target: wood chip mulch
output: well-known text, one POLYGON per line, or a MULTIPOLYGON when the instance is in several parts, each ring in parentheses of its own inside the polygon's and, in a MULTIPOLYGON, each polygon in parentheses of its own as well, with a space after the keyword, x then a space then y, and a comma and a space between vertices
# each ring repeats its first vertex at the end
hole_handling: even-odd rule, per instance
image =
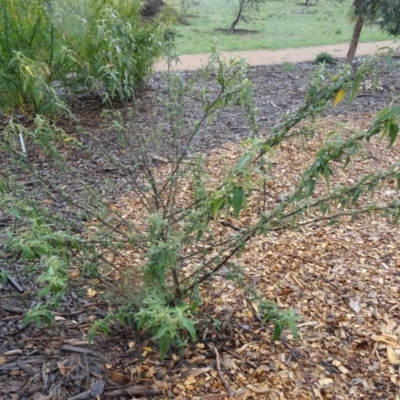
MULTIPOLYGON (((203 329, 197 343, 189 345, 182 355, 173 349, 162 363, 159 359, 156 344, 133 330, 116 326, 109 337, 98 336, 92 344, 88 344, 87 333, 91 322, 107 311, 107 305, 89 283, 82 287, 87 294, 76 309, 71 308, 56 315, 57 323, 51 328, 23 327, 21 319, 25 310, 12 306, 3 296, 0 307, 0 400, 30 399, 123 399, 132 397, 170 399, 268 399, 273 400, 296 399, 400 399, 400 230, 387 219, 364 215, 354 222, 344 219, 340 224, 312 223, 294 231, 274 232, 265 237, 257 237, 234 262, 243 267, 247 281, 261 293, 284 309, 294 308, 302 318, 298 325, 300 338, 297 342, 289 331, 285 331, 281 340, 272 344, 272 326, 259 321, 258 304, 248 302, 236 284, 226 278, 221 272, 202 288, 204 301, 201 311, 215 321, 203 329)), ((270 172, 268 208, 276 205, 280 197, 291 190, 304 166, 309 165, 328 132, 335 129, 344 133, 364 129, 374 114, 359 113, 345 116, 330 116, 316 121, 316 136, 304 145, 296 138, 276 151, 273 167, 270 172)), ((353 183, 362 174, 384 168, 399 160, 400 148, 398 144, 389 150, 384 140, 373 140, 366 148, 365 157, 359 157, 344 171, 338 166, 333 183, 353 183)), ((217 182, 222 170, 221 159, 228 166, 239 158, 238 146, 226 144, 210 153, 208 167, 217 182)), ((374 200, 383 202, 398 196, 394 182, 388 182, 376 191, 374 200)), ((247 225, 254 220, 259 208, 257 192, 240 222, 247 225)), ((140 262, 136 254, 120 263, 121 270, 112 272, 119 280, 126 269, 140 262)), ((118 205, 134 215, 135 200, 124 194, 118 205)), ((216 221, 215 233, 221 237, 231 234, 230 228, 216 221)), ((233 219, 231 224, 241 224, 233 219)))

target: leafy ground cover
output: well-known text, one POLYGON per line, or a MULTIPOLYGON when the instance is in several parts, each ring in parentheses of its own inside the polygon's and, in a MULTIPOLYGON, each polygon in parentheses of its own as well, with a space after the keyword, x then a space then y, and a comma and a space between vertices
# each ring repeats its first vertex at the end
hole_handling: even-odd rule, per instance
MULTIPOLYGON (((92 322, 108 312, 110 303, 103 298, 102 288, 124 286, 124 274, 138 263, 138 254, 126 254, 114 264, 119 267, 93 282, 82 282, 79 270, 72 269, 68 272, 73 288, 56 316, 56 324, 50 328, 37 328, 33 324, 23 327, 22 315, 38 301, 30 294, 37 289, 30 278, 21 274, 18 265, 7 266, 5 273, 16 281, 3 281, 0 326, 0 391, 2 398, 63 398, 76 399, 88 397, 115 398, 143 397, 221 399, 226 397, 255 399, 384 398, 394 399, 398 393, 399 336, 398 313, 399 278, 398 230, 390 221, 364 217, 354 225, 348 222, 335 226, 309 221, 297 231, 284 233, 278 231, 266 238, 259 238, 247 249, 242 258, 234 259, 208 284, 202 287, 204 301, 201 310, 205 320, 199 321, 199 341, 180 353, 174 348, 161 363, 155 344, 138 332, 114 325, 111 337, 99 336, 89 345, 87 333, 92 322), (287 331, 278 343, 272 344, 272 327, 260 321, 259 304, 244 297, 228 276, 233 269, 243 272, 243 281, 284 308, 295 308, 303 318, 299 325, 299 342, 287 331)), ((399 74, 388 73, 383 66, 377 91, 372 91, 372 82, 366 82, 352 107, 343 104, 331 109, 325 117, 316 121, 314 139, 304 143, 295 138, 277 151, 267 189, 267 208, 282 200, 303 166, 310 163, 315 151, 328 132, 336 129, 346 134, 363 129, 380 108, 389 102, 400 86, 399 74)), ((303 63, 286 72, 281 66, 256 67, 251 70, 250 77, 256 84, 256 105, 259 110, 259 123, 265 136, 285 110, 299 105, 308 87, 313 64, 303 63)), ((238 156, 237 143, 248 136, 244 116, 234 110, 223 112, 200 134, 194 150, 211 154, 207 167, 216 183, 223 169, 232 167, 238 156)), ((110 207, 119 208, 133 219, 142 217, 137 199, 131 196, 129 187, 120 182, 121 192, 110 191, 106 180, 119 179, 103 159, 89 160, 75 152, 70 155, 80 168, 82 178, 92 182, 110 200, 110 207)), ((81 98, 75 107, 86 128, 97 134, 109 152, 118 154, 123 162, 129 162, 129 154, 122 153, 113 139, 115 132, 101 115, 103 110, 95 98, 81 98)), ((355 179, 362 173, 383 168, 399 157, 399 144, 390 149, 374 140, 364 150, 364 156, 358 158, 346 176, 338 171, 338 181, 355 179)), ((140 117, 141 129, 151 132, 162 117, 158 99, 167 95, 161 73, 151 79, 143 98, 140 117)), ((227 217, 214 224, 215 235, 222 238, 243 227, 227 217)), ((56 174, 57 184, 67 186, 72 193, 79 194, 79 188, 69 184, 68 179, 42 163, 42 174, 56 174)), ((260 207, 257 197, 249 205, 242 225, 250 224, 260 207)), ((189 98, 184 111, 195 118, 201 110, 196 98, 189 98)), ((160 153, 154 159, 162 176, 168 162, 168 154, 160 153)), ((375 194, 379 200, 395 195, 395 182, 389 182, 389 187, 375 194)), ((184 203, 186 190, 184 185, 178 199, 184 203)), ((1 229, 11 223, 5 217, 1 219, 1 229)), ((65 124, 65 130, 73 132, 74 126, 65 124)), ((84 229, 97 229, 88 222, 84 229)), ((64 205, 54 204, 55 209, 64 205)))
MULTIPOLYGON (((291 0, 261 2, 258 6, 258 10, 249 10, 244 13, 247 22, 241 21, 237 26, 238 33, 230 34, 228 30, 236 15, 238 6, 237 2, 221 0, 202 0, 192 3, 185 18, 185 24, 181 24, 178 31, 177 46, 179 54, 192 54, 209 52, 215 38, 219 39, 220 49, 225 51, 242 50, 295 48, 349 42, 352 34, 353 24, 349 22, 347 15, 350 6, 347 2, 341 3, 330 1, 314 1, 310 7, 305 7, 303 3, 291 0)), ((374 26, 365 28, 362 32, 360 42, 387 40, 389 36, 379 31, 378 27, 374 26)), ((178 2, 171 2, 175 7, 179 7, 178 2)))

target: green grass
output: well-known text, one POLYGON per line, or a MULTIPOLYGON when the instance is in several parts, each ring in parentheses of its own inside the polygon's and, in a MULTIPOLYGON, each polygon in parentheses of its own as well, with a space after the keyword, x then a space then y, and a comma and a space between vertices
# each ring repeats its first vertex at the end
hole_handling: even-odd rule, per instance
MULTIPOLYGON (((311 4, 316 4, 306 9, 297 3, 304 3, 304 0, 270 0, 259 6, 259 11, 245 10, 244 15, 250 21, 247 23, 240 21, 236 28, 241 29, 259 31, 255 33, 243 34, 230 34, 216 31, 219 29, 228 29, 234 19, 238 4, 238 0, 199 0, 198 5, 192 5, 188 13, 187 22, 191 25, 180 25, 178 29, 177 47, 179 54, 192 54, 209 52, 215 37, 219 40, 221 50, 245 50, 294 48, 350 42, 353 26, 348 20, 347 15, 351 2, 339 3, 329 0, 313 0, 311 4)), ((380 41, 389 39, 388 35, 381 32, 376 26, 371 28, 367 26, 363 28, 360 42, 380 41)), ((170 4, 177 6, 181 0, 169 0, 170 4)))

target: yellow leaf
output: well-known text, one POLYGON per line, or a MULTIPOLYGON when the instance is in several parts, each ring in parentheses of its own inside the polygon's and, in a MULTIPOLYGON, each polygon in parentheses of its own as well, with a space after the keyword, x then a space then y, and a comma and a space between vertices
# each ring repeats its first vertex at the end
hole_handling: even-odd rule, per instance
POLYGON ((71 141, 75 139, 74 137, 68 137, 62 140, 65 142, 67 142, 71 141))
POLYGON ((89 288, 87 291, 87 297, 91 298, 95 296, 96 296, 96 291, 92 289, 89 288))
POLYGON ((29 66, 25 66, 25 69, 33 79, 34 75, 32 71, 29 66))
POLYGON ((336 96, 333 102, 333 105, 336 106, 341 102, 344 97, 346 93, 347 92, 343 89, 340 89, 336 95, 336 96))

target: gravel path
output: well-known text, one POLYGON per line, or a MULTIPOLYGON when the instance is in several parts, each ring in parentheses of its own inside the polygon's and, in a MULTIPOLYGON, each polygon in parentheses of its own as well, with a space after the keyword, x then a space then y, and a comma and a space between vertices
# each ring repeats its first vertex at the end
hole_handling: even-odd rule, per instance
MULTIPOLYGON (((275 51, 271 50, 242 51, 224 52, 220 52, 226 59, 235 56, 239 56, 247 59, 248 65, 255 66, 277 64, 281 64, 285 62, 290 62, 295 63, 314 60, 317 54, 323 52, 327 52, 338 58, 344 58, 347 54, 349 43, 341 43, 343 44, 326 45, 302 48, 289 48, 275 51)), ((195 54, 193 55, 184 55, 180 56, 180 63, 173 67, 176 71, 194 70, 205 64, 208 60, 209 54, 195 54)), ((394 49, 398 46, 395 41, 380 41, 382 42, 364 43, 358 45, 356 56, 372 54, 380 49, 389 47, 394 49)), ((164 61, 160 61, 156 66, 156 71, 165 71, 167 67, 164 61)))

